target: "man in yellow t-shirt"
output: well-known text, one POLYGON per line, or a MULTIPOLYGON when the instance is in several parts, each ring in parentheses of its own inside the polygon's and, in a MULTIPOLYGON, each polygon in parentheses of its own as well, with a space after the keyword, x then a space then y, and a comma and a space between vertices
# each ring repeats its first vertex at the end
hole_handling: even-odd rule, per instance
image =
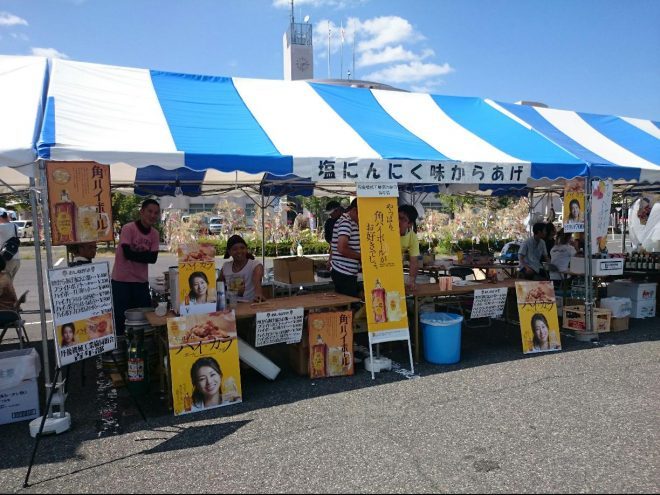
POLYGON ((408 286, 411 290, 415 290, 416 277, 419 269, 418 256, 420 255, 419 242, 416 233, 416 221, 418 214, 414 206, 410 205, 401 205, 398 209, 399 224, 400 232, 400 240, 402 256, 407 252, 409 256, 409 269, 408 286))

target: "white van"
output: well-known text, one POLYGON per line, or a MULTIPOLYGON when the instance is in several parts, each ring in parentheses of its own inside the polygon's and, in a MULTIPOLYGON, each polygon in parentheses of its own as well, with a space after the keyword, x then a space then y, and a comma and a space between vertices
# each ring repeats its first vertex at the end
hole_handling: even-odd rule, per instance
POLYGON ((17 226, 18 236, 20 238, 33 238, 33 224, 32 220, 15 220, 10 222, 17 226))

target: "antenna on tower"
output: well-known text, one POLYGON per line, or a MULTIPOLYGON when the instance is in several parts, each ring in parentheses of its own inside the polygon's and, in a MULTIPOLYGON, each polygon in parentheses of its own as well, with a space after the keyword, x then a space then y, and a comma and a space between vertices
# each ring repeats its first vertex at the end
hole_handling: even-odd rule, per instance
POLYGON ((291 24, 293 25, 295 21, 294 14, 294 0, 291 0, 291 24))

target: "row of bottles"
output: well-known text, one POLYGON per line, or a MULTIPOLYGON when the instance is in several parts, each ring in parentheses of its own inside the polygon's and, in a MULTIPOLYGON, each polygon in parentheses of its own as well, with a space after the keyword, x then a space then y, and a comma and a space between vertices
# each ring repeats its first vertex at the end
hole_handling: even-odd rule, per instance
POLYGON ((626 254, 625 263, 625 269, 631 271, 660 271, 660 255, 649 253, 640 253, 634 252, 631 254, 626 254))

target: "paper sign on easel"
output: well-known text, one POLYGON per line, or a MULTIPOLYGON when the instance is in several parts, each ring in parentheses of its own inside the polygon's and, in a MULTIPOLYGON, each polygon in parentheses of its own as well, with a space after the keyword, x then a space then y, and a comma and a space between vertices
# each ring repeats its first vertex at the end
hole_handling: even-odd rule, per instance
POLYGON ((299 308, 285 309, 256 313, 256 326, 255 347, 259 347, 272 344, 283 343, 291 344, 301 342, 304 319, 304 308, 299 308))
POLYGON ((101 262, 60 269, 52 269, 48 271, 48 280, 53 318, 55 351, 59 368, 60 367, 116 349, 116 338, 113 320, 112 294, 108 262, 101 262))
POLYGON ((495 318, 501 317, 504 311, 508 290, 508 288, 499 288, 479 289, 475 290, 473 305, 470 315, 471 319, 488 317, 495 318))

